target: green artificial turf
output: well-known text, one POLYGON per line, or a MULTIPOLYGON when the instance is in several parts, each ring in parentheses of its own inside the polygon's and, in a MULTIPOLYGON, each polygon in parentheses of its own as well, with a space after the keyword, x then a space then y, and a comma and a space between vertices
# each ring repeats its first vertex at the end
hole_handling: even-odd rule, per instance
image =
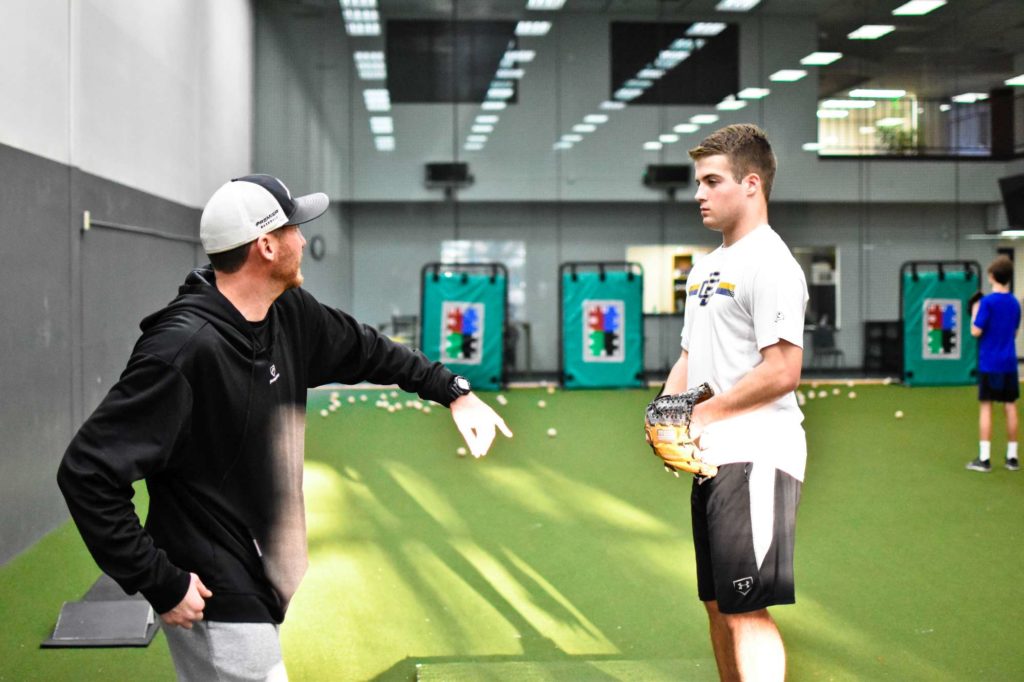
MULTIPOLYGON (((651 391, 558 391, 522 389, 507 391, 508 406, 497 406, 494 394, 485 394, 517 433, 511 442, 500 438, 487 458, 458 457, 460 442, 446 409, 386 411, 373 406, 381 391, 342 391, 342 407, 322 419, 329 392, 311 391, 305 489, 311 566, 281 632, 291 680, 397 680, 440 679, 457 671, 466 679, 657 679, 655 671, 694 668, 679 679, 714 679, 703 608, 696 599, 688 511, 689 482, 664 474, 642 440, 642 412, 651 391)), ((797 531, 797 605, 772 609, 786 640, 792 680, 996 680, 1024 678, 1024 658, 1017 653, 1019 605, 1024 594, 1016 575, 1021 556, 1024 474, 1003 470, 1002 419, 997 415, 993 473, 968 473, 963 465, 977 453, 975 389, 823 384, 814 390, 828 393, 805 404, 810 457, 797 531)), ((38 643, 50 634, 62 601, 81 598, 97 574, 73 528, 64 526, 0 570, 0 599, 8 625, 0 649, 0 679, 174 679, 162 634, 149 649, 38 650, 38 643)))

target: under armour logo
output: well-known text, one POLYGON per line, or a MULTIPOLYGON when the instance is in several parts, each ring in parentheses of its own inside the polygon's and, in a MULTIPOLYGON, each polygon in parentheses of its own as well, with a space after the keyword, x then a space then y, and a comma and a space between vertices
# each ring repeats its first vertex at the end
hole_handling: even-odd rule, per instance
POLYGON ((733 585, 737 592, 744 596, 748 594, 752 588, 753 584, 753 577, 746 577, 739 579, 733 581, 733 585))
POLYGON ((280 376, 277 371, 275 365, 270 365, 270 373, 271 377, 269 383, 272 384, 280 378, 280 376))
POLYGON ((711 297, 715 292, 720 279, 720 272, 711 272, 708 278, 703 281, 699 290, 698 297, 700 300, 700 306, 706 306, 711 297))
POLYGON ((776 316, 775 319, 775 323, 779 323, 785 320, 785 316, 783 312, 779 311, 776 316))

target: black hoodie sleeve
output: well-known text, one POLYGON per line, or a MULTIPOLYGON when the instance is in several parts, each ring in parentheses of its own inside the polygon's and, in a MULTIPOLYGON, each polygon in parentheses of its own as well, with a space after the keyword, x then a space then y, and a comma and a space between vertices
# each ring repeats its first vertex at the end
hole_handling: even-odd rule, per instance
POLYGON ((310 387, 332 382, 351 384, 366 381, 379 384, 396 384, 405 391, 416 393, 424 398, 447 406, 452 402, 447 390, 454 374, 440 362, 432 362, 421 353, 391 340, 372 327, 360 323, 344 312, 321 304, 306 292, 302 292, 311 335, 308 346, 310 350, 309 367, 310 387))
POLYGON ((176 369, 151 356, 134 356, 119 380, 72 440, 59 467, 57 480, 78 529, 99 567, 114 579, 130 594, 140 590, 158 613, 169 611, 181 601, 188 589, 190 577, 188 573, 174 566, 141 525, 132 502, 133 482, 165 469, 180 437, 188 431, 193 397, 189 384, 176 369))

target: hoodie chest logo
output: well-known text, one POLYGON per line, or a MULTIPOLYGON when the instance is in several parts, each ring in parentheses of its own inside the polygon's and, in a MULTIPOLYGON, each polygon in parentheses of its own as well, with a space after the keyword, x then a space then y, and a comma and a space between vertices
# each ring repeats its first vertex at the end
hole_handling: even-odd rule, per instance
POLYGON ((272 384, 277 381, 280 377, 275 365, 271 365, 269 369, 270 377, 269 384, 272 384))

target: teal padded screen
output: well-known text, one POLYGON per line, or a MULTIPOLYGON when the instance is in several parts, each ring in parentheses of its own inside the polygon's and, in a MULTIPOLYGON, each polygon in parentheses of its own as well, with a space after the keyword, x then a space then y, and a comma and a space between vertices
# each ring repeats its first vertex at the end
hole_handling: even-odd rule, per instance
POLYGON ((429 359, 441 361, 453 371, 468 378, 475 388, 495 390, 503 383, 503 337, 505 322, 507 281, 505 275, 475 274, 452 272, 440 272, 436 282, 433 272, 424 272, 422 311, 422 350, 429 359))
POLYGON ((978 276, 964 271, 946 272, 944 278, 940 278, 939 272, 918 272, 916 282, 911 272, 903 272, 904 370, 904 382, 911 386, 965 385, 975 383, 977 364, 977 340, 970 334, 970 312, 967 301, 978 289, 978 276))
POLYGON ((638 387, 643 385, 643 327, 642 306, 643 276, 624 272, 605 272, 603 281, 599 272, 582 272, 574 275, 564 271, 562 280, 563 346, 563 384, 568 388, 638 387))

